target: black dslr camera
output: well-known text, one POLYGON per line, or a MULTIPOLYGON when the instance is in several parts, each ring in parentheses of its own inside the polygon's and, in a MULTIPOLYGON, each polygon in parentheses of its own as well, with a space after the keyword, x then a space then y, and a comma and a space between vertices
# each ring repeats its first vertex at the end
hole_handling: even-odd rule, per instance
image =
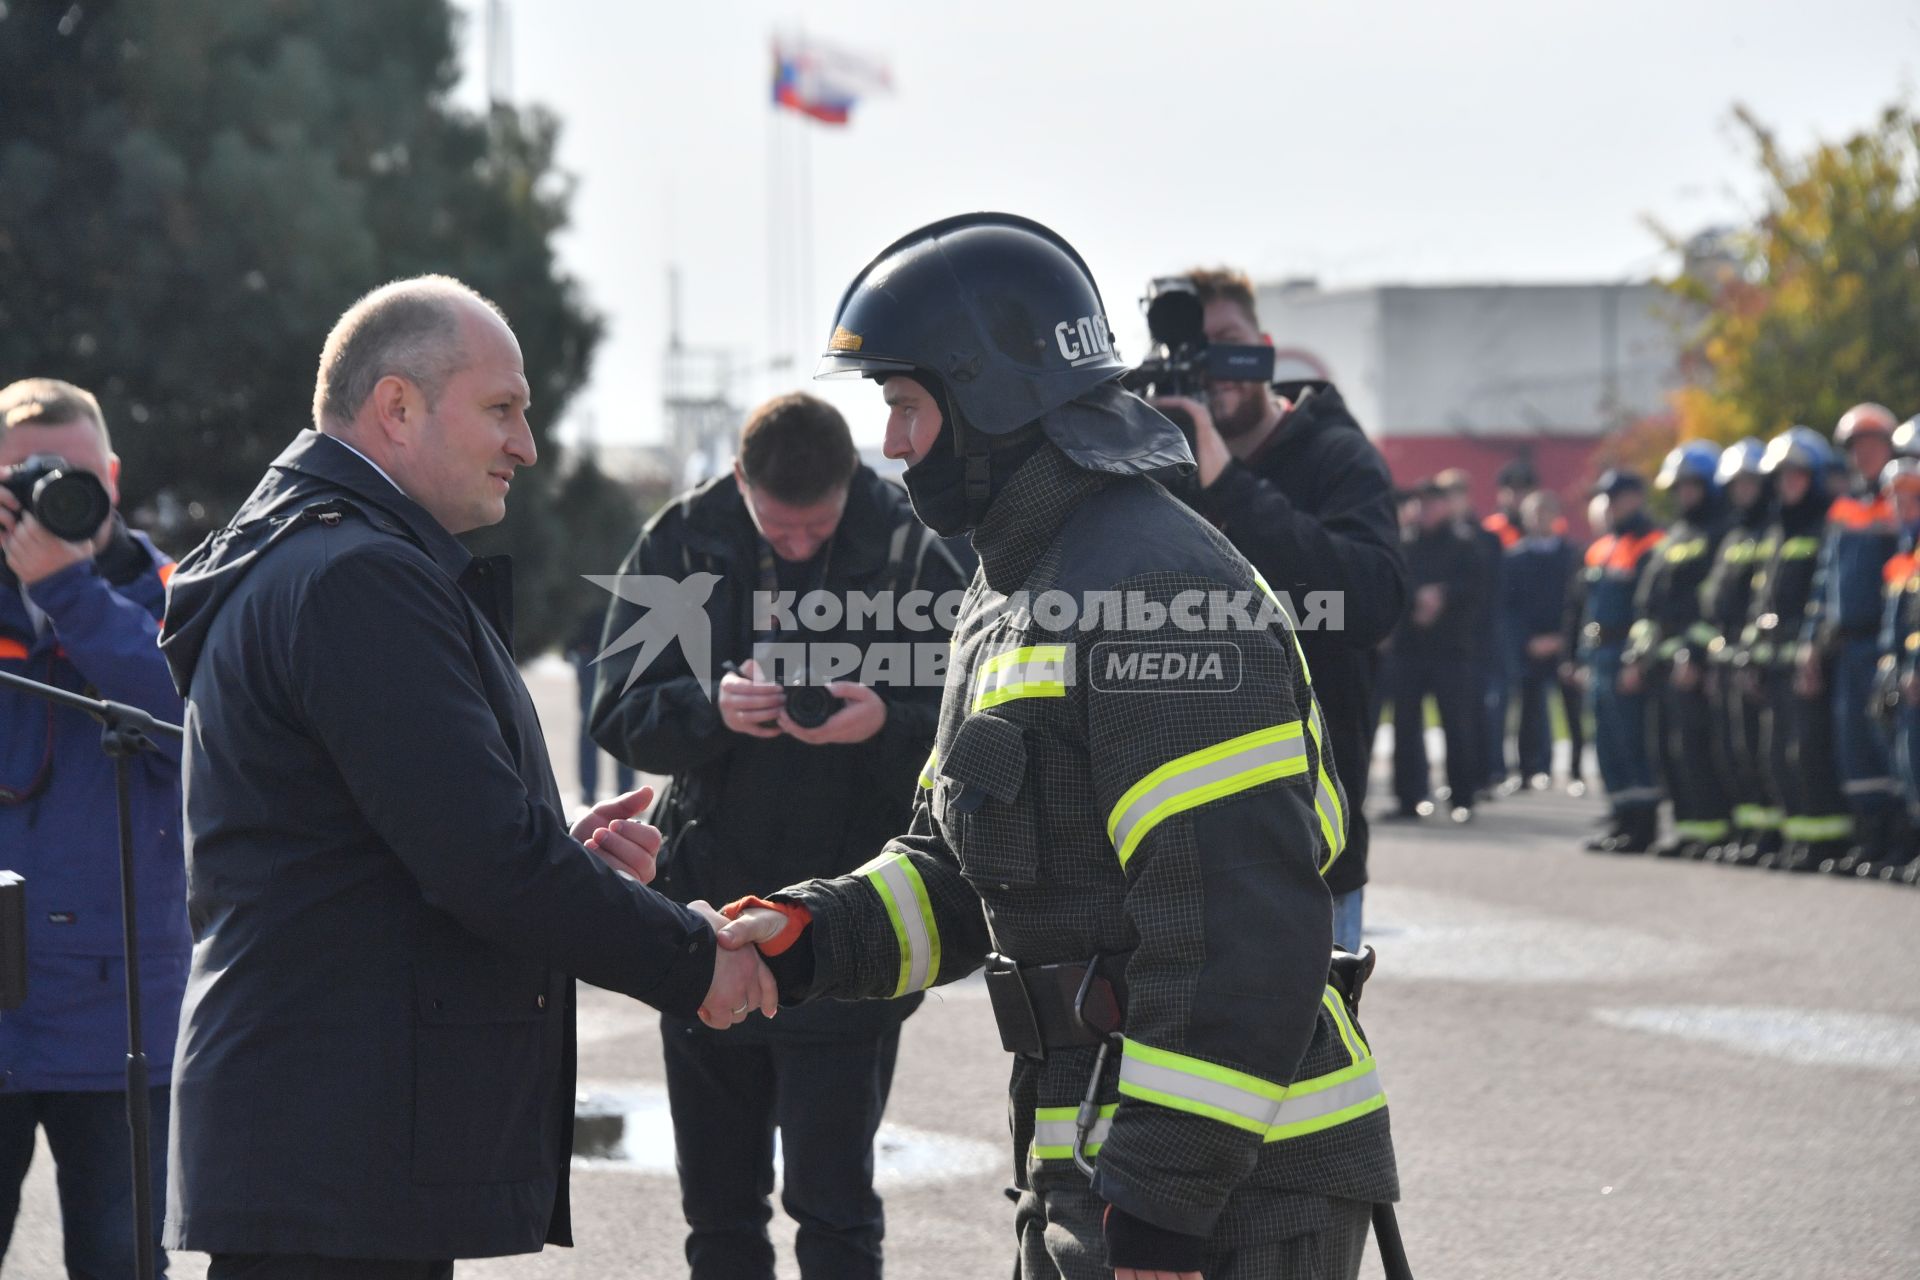
POLYGON ((785 692, 785 712, 795 724, 809 730, 819 728, 844 705, 844 699, 829 692, 826 686, 808 683, 787 685, 785 692))
MULTIPOLYGON (((1275 364, 1273 348, 1265 345, 1210 344, 1204 330, 1204 308, 1191 281, 1184 277, 1165 277, 1152 280, 1142 301, 1153 346, 1147 359, 1121 377, 1126 389, 1147 398, 1174 396, 1203 400, 1209 381, 1272 382, 1275 364)), ((1193 445, 1194 426, 1184 413, 1174 409, 1164 411, 1193 445)))
POLYGON ((93 474, 73 467, 62 457, 48 454, 30 456, 0 478, 0 486, 14 495, 22 507, 53 535, 69 543, 91 539, 111 513, 111 500, 102 482, 93 474))

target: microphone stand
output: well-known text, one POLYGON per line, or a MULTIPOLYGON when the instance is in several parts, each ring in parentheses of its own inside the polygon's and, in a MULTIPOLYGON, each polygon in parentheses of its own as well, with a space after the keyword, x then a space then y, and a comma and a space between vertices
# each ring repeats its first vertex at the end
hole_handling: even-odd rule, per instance
POLYGON ((102 724, 102 750, 114 762, 117 804, 128 1027, 126 1094, 132 1149, 136 1280, 153 1280, 155 1273, 152 1190, 150 1092, 148 1067, 143 1045, 138 957, 138 937, 128 762, 138 752, 156 750, 155 736, 184 737, 181 726, 158 720, 137 707, 93 698, 0 671, 0 687, 8 687, 84 713, 102 724))

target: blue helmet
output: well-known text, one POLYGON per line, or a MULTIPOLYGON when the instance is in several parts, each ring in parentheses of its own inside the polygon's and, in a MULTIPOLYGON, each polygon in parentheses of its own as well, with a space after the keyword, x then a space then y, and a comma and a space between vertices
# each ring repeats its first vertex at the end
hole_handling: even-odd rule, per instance
POLYGON ((1791 467, 1809 471, 1819 480, 1837 466, 1838 458, 1827 438, 1819 432, 1803 425, 1795 425, 1769 441, 1762 459, 1761 471, 1770 477, 1783 468, 1791 467))
POLYGON ((1724 487, 1740 476, 1752 476, 1758 478, 1763 476, 1762 463, 1765 447, 1757 438, 1747 437, 1727 447, 1721 451, 1715 473, 1716 482, 1724 487))
POLYGON ((1720 460, 1720 450, 1705 440, 1692 440, 1678 445, 1667 454, 1655 481, 1655 488, 1665 491, 1684 480, 1696 480, 1710 493, 1718 489, 1716 474, 1720 460))

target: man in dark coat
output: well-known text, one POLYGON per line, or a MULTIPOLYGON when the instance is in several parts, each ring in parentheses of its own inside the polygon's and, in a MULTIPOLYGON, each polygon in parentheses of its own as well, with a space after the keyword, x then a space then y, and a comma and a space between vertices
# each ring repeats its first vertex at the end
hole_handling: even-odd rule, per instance
POLYGON ((567 1188, 575 1059, 573 978, 580 979, 725 1026, 754 1006, 777 1009, 769 976, 718 955, 707 917, 647 890, 658 834, 629 818, 649 797, 644 790, 602 806, 568 830, 534 708, 511 654, 509 564, 470 556, 454 535, 501 520, 514 470, 535 460, 519 346, 497 309, 456 281, 432 276, 376 289, 342 316, 322 353, 313 418, 234 517, 185 560, 172 582, 162 645, 187 704, 185 757, 189 906, 196 938, 175 1068, 167 1243, 213 1254, 209 1280, 450 1277, 454 1258, 524 1253, 571 1240, 567 1188))
MULTIPOLYGON (((950 630, 915 595, 955 606, 968 577, 947 547, 915 519, 905 491, 861 464, 846 422, 830 404, 790 393, 756 408, 743 427, 734 469, 668 503, 643 531, 620 572, 671 578, 714 575, 704 608, 711 639, 708 670, 697 672, 682 649, 666 648, 638 672, 631 657, 611 651, 601 663, 592 721, 597 740, 618 760, 672 777, 658 819, 667 841, 655 886, 674 899, 727 902, 805 879, 846 874, 875 857, 908 820, 939 715, 940 686, 914 682, 946 658, 950 630), (802 708, 791 679, 827 680, 822 663, 835 658, 859 664, 823 686, 839 706, 802 708), (848 617, 863 599, 880 605, 855 628, 848 617)), ((918 993, 894 1002, 826 1002, 786 1012, 776 1021, 716 1034, 688 1018, 662 1017, 661 1028, 693 1280, 773 1280, 775 1255, 768 1233, 774 1128, 780 1129, 784 1164, 783 1206, 799 1225, 794 1252, 805 1280, 860 1280, 881 1275, 883 1207, 873 1188, 873 1142, 890 1089, 902 1020, 920 1003, 918 993)), ((621 598, 606 616, 602 648, 615 646, 643 614, 621 598)))
POLYGON ((1421 488, 1420 527, 1404 546, 1415 599, 1394 640, 1394 781, 1399 818, 1425 817, 1437 811, 1430 797, 1429 763, 1424 747, 1424 701, 1432 695, 1442 723, 1450 800, 1449 815, 1454 822, 1470 822, 1483 763, 1479 755, 1482 719, 1480 670, 1473 663, 1483 639, 1485 571, 1470 533, 1456 517, 1450 492, 1431 481, 1421 488))
MULTIPOLYGON (((1347 849, 1325 875, 1334 900, 1337 944, 1358 949, 1369 837, 1364 805, 1375 727, 1372 690, 1378 664, 1377 647, 1393 633, 1407 603, 1408 574, 1400 549, 1391 478, 1383 459, 1330 383, 1318 381, 1280 384, 1217 382, 1210 385, 1206 405, 1177 397, 1154 402, 1183 411, 1193 421, 1197 489, 1188 499, 1302 616, 1301 641, 1331 737, 1331 752, 1348 799, 1347 849), (1325 625, 1313 625, 1314 595, 1328 592, 1340 605, 1325 625)), ((1203 322, 1210 343, 1249 345, 1272 342, 1259 328, 1251 282, 1239 272, 1196 270, 1189 275, 1204 307, 1203 322)))

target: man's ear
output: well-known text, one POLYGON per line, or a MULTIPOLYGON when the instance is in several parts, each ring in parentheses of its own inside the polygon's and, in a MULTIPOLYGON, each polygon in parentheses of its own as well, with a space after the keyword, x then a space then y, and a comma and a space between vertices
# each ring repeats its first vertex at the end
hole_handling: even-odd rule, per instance
POLYGON ((389 374, 379 379, 369 397, 368 404, 372 411, 372 418, 383 437, 397 443, 404 441, 413 427, 417 426, 418 408, 418 393, 411 383, 397 375, 389 374))
POLYGON ((113 505, 117 506, 119 501, 119 489, 118 484, 121 466, 121 461, 117 454, 111 454, 108 459, 108 467, 107 486, 113 505))
POLYGON ((1270 333, 1262 332, 1260 335, 1261 342, 1265 345, 1271 347, 1275 345, 1274 340, 1270 333))
POLYGON ((738 490, 744 499, 747 495, 749 486, 744 474, 744 470, 737 456, 732 461, 732 473, 738 490))

